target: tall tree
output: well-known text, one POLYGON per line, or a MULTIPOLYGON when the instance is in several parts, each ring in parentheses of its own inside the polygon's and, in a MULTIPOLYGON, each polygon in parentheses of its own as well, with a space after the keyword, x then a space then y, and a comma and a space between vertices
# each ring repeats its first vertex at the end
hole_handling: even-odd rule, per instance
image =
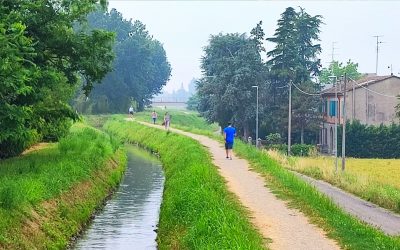
POLYGON ((333 75, 338 78, 342 76, 346 73, 348 77, 354 80, 357 80, 361 78, 362 74, 358 72, 358 63, 354 63, 350 59, 346 62, 345 66, 342 62, 334 61, 330 63, 329 68, 323 68, 319 77, 319 79, 320 83, 324 85, 332 83, 332 79, 329 77, 333 75))
POLYGON ((251 86, 258 85, 262 88, 265 70, 260 53, 262 50, 262 42, 264 35, 260 22, 251 32, 250 38, 244 34, 222 34, 211 36, 209 43, 204 50, 205 54, 202 59, 201 67, 205 76, 198 81, 199 111, 211 122, 216 122, 224 126, 230 121, 234 122, 235 126, 239 128, 243 135, 247 137, 254 122, 255 112, 255 91, 251 86))
POLYGON ((136 103, 139 110, 143 109, 146 103, 147 105, 154 94, 158 94, 169 79, 171 71, 171 67, 167 60, 166 53, 161 43, 152 37, 148 32, 145 25, 139 21, 125 20, 120 12, 114 9, 107 13, 99 11, 94 12, 89 15, 89 29, 95 29, 97 28, 115 32, 117 39, 114 49, 116 55, 114 63, 114 69, 104 79, 101 84, 94 89, 89 98, 88 104, 85 105, 81 102, 86 102, 84 98, 78 96, 75 100, 74 106, 82 112, 105 113, 114 112, 125 112, 132 102, 136 103))
POLYGON ((320 73, 320 61, 317 57, 321 50, 321 46, 313 42, 319 41, 320 25, 322 22, 322 17, 318 15, 312 16, 307 13, 302 8, 297 12, 293 7, 288 7, 282 14, 278 22, 278 26, 273 37, 266 39, 270 42, 275 43, 275 48, 267 53, 269 59, 267 63, 270 70, 270 77, 271 107, 269 117, 271 117, 272 130, 286 135, 288 112, 288 85, 297 86, 297 88, 292 88, 293 104, 293 128, 300 133, 302 143, 304 140, 304 129, 314 129, 315 119, 318 118, 318 99, 317 95, 312 95, 320 90, 320 86, 312 79, 320 73), (304 94, 309 91, 311 95, 304 94))
MULTIPOLYGON (((2 42, 0 84, 2 97, 0 103, 0 157, 8 157, 19 153, 32 143, 40 139, 55 140, 67 132, 72 119, 76 118, 75 113, 68 104, 69 99, 82 80, 84 92, 89 93, 95 83, 99 81, 111 68, 113 33, 95 30, 89 33, 74 32, 73 27, 74 23, 84 21, 86 14, 96 7, 96 1, 86 1, 74 0, 61 2, 42 0, 33 1, 27 0, 13 1, 1 0, 0 5, 0 44, 2 42)), ((101 1, 105 8, 106 1, 101 1)))

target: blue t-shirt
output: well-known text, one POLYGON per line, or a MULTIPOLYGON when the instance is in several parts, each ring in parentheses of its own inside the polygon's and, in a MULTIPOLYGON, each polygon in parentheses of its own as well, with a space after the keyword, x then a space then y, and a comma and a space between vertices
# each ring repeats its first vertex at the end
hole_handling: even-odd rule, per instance
POLYGON ((233 127, 226 127, 224 130, 225 135, 226 133, 226 139, 225 139, 227 143, 233 143, 234 141, 234 137, 236 133, 236 129, 233 127))

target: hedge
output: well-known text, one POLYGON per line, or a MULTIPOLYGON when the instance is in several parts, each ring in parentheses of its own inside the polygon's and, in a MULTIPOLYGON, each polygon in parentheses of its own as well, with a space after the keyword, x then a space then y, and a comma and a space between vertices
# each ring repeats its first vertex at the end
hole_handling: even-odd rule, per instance
MULTIPOLYGON (((349 156, 359 158, 400 158, 400 125, 397 124, 374 126, 362 124, 358 121, 346 124, 346 155, 349 156)), ((338 152, 341 156, 342 142, 342 125, 338 129, 338 152)))

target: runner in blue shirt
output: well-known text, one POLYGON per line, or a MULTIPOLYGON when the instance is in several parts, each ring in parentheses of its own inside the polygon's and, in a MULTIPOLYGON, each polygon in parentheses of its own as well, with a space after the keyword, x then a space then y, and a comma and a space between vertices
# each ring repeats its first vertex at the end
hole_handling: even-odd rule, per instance
POLYGON ((226 158, 232 160, 232 154, 231 152, 233 147, 234 139, 235 135, 236 137, 236 130, 232 125, 231 123, 228 123, 228 127, 224 128, 225 150, 226 148, 226 158))

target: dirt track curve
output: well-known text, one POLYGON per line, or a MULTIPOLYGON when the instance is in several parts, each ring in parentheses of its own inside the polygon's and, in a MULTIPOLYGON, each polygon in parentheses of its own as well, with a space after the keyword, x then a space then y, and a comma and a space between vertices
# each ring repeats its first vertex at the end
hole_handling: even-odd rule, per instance
MULTIPOLYGON (((265 185, 265 180, 256 173, 250 170, 249 163, 243 159, 239 159, 234 156, 232 161, 225 159, 225 154, 224 149, 220 143, 205 136, 198 135, 171 128, 171 131, 177 133, 193 138, 208 148, 213 158, 213 162, 219 169, 220 174, 227 182, 228 189, 237 196, 242 204, 250 211, 252 223, 256 226, 264 237, 272 240, 272 243, 268 243, 268 248, 283 250, 289 249, 304 250, 317 250, 340 249, 338 245, 334 240, 327 238, 324 231, 316 226, 310 223, 306 217, 297 210, 288 208, 284 201, 277 199, 265 185)), ((141 124, 162 129, 162 127, 146 123, 141 124)))

